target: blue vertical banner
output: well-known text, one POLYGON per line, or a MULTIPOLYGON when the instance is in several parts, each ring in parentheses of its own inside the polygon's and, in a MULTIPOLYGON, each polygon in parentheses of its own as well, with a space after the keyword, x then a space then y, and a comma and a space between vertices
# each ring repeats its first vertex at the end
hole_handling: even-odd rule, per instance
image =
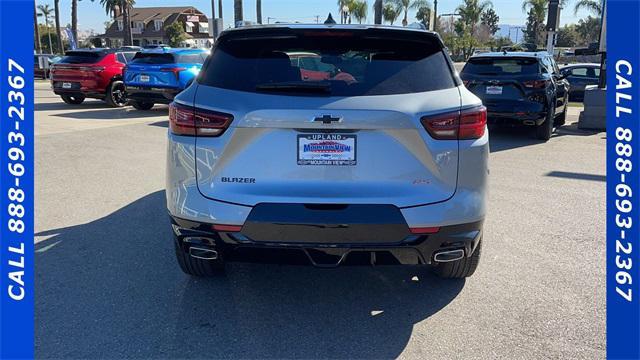
POLYGON ((34 25, 33 21, 34 1, 24 0, 0 0, 0 184, 0 359, 34 358, 34 254, 33 218, 34 208, 34 80, 33 73, 34 25))
POLYGON ((607 18, 607 158, 607 356, 611 359, 640 359, 640 176, 640 110, 639 106, 640 94, 640 26, 638 22, 640 15, 640 0, 608 0, 606 12, 607 18))

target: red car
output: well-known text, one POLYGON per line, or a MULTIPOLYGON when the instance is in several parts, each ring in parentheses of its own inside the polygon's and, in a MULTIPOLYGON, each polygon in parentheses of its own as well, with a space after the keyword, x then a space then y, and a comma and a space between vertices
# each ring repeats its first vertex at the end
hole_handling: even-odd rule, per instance
POLYGON ((85 98, 94 98, 103 100, 113 107, 121 107, 127 104, 125 89, 122 79, 123 69, 128 61, 135 55, 135 51, 127 51, 115 49, 81 49, 66 52, 65 56, 51 68, 51 80, 54 93, 61 96, 64 102, 70 104, 81 104, 85 98))
POLYGON ((316 81, 327 80, 340 80, 349 83, 356 82, 356 79, 352 75, 337 68, 334 65, 323 63, 321 57, 315 53, 303 52, 292 52, 287 54, 291 61, 292 66, 300 68, 302 80, 316 81))

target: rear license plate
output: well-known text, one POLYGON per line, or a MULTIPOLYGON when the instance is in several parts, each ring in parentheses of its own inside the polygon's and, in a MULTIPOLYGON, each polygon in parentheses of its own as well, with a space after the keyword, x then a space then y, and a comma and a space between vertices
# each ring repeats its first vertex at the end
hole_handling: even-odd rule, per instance
POLYGON ((139 78, 141 82, 148 82, 150 81, 150 77, 147 75, 140 75, 140 77, 139 78))
POLYGON ((356 165, 356 135, 334 134, 307 134, 303 135, 298 135, 297 139, 298 145, 298 154, 297 159, 298 165, 336 165, 343 166, 356 165))
POLYGON ((62 88, 66 89, 70 89, 72 88, 72 84, 68 82, 64 82, 63 84, 62 82, 62 88))
POLYGON ((487 86, 486 89, 486 94, 495 95, 501 95, 503 91, 503 87, 501 86, 487 86))

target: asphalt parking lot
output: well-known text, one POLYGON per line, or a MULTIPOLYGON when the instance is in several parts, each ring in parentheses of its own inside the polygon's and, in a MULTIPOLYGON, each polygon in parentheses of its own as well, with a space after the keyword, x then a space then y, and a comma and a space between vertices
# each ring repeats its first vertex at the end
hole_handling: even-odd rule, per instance
POLYGON ((226 278, 195 280, 181 273, 175 261, 164 198, 166 107, 156 106, 153 110, 113 109, 92 99, 79 106, 66 105, 50 91, 48 83, 37 81, 35 94, 36 160, 36 267, 35 348, 37 358, 434 358, 605 358, 605 134, 578 130, 575 123, 579 108, 572 107, 567 125, 558 130, 548 143, 540 143, 524 132, 514 129, 491 131, 490 201, 483 246, 483 258, 475 275, 467 280, 442 281, 420 267, 348 267, 329 269, 276 265, 230 264, 226 278))

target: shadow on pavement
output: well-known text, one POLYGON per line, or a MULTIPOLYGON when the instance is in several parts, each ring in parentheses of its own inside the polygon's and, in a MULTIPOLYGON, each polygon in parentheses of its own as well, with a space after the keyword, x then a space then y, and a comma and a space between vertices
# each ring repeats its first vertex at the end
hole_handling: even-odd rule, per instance
POLYGON ((150 110, 144 111, 137 110, 131 107, 115 108, 107 108, 98 110, 80 111, 65 113, 52 114, 52 116, 71 119, 84 120, 104 120, 144 118, 151 117, 168 117, 166 109, 160 108, 154 108, 150 110))
POLYGON ((169 124, 168 120, 164 120, 166 121, 162 121, 154 122, 147 125, 151 126, 162 127, 166 128, 170 125, 169 124))
POLYGON ((441 280, 430 274, 426 268, 410 267, 345 267, 334 269, 318 269, 310 267, 254 264, 230 264, 226 277, 207 279, 191 278, 181 273, 175 261, 163 190, 148 195, 103 218, 82 225, 42 232, 36 235, 50 237, 36 245, 36 357, 41 358, 121 358, 125 357, 164 358, 390 358, 398 356, 409 341, 414 324, 427 318, 449 304, 463 288, 464 280, 441 280))
POLYGON ((64 110, 87 109, 106 109, 110 107, 103 101, 86 101, 78 105, 65 104, 61 99, 59 102, 55 102, 41 103, 36 102, 34 105, 34 109, 36 112, 41 111, 53 111, 64 110))
MULTIPOLYGON (((506 150, 545 143, 534 138, 533 133, 533 128, 529 127, 519 126, 507 127, 509 126, 502 126, 500 127, 492 127, 490 130, 490 150, 492 153, 506 150)), ((591 136, 603 133, 600 131, 595 131, 578 129, 578 123, 574 122, 555 129, 551 139, 566 136, 591 136)))
POLYGON ((606 175, 601 175, 582 173, 569 172, 559 171, 552 171, 548 173, 545 176, 554 177, 580 180, 593 181, 606 182, 606 175))

